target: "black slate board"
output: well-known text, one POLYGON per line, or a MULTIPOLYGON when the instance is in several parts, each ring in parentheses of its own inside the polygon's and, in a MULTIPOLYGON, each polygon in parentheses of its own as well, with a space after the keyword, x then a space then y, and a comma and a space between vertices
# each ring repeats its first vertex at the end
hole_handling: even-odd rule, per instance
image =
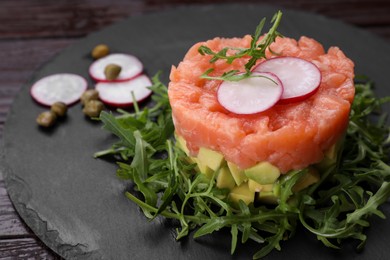
MULTIPOLYGON (((217 6, 196 6, 140 16, 135 16, 91 35, 68 48, 41 68, 24 87, 14 103, 5 126, 0 169, 4 174, 9 194, 19 214, 44 243, 65 258, 114 259, 249 259, 257 248, 252 244, 240 246, 235 256, 230 256, 230 238, 228 232, 222 232, 195 241, 191 238, 175 242, 175 232, 165 220, 159 219, 149 223, 134 204, 125 198, 124 193, 129 184, 117 179, 115 172, 116 166, 111 162, 91 158, 94 152, 107 148, 114 139, 100 128, 100 124, 91 122, 83 117, 80 104, 72 106, 66 120, 50 131, 43 131, 36 126, 35 117, 45 109, 35 103, 29 95, 29 88, 33 82, 46 75, 62 72, 76 73, 88 78, 87 71, 91 61, 88 55, 93 46, 103 42, 111 46, 114 51, 132 53, 143 61, 149 74, 154 75, 158 70, 163 70, 163 80, 167 82, 171 65, 177 64, 190 46, 196 42, 219 36, 230 37, 251 34, 261 18, 265 16, 270 18, 277 8, 257 5, 221 5, 217 6)), ((350 58, 355 61, 357 74, 364 73, 377 82, 379 95, 389 95, 388 81, 390 58, 390 44, 368 33, 337 21, 314 15, 284 9, 284 16, 280 30, 287 36, 297 38, 301 35, 312 37, 323 43, 326 48, 332 45, 340 46, 350 58)), ((331 259, 387 259, 390 251, 386 237, 390 237, 390 222, 376 218, 368 232, 369 239, 364 253, 354 253, 354 243, 347 243, 342 252, 326 248, 311 235, 299 229, 294 239, 282 244, 282 252, 273 252, 266 259, 300 258, 331 259)), ((383 212, 390 217, 390 205, 384 205, 383 212)))

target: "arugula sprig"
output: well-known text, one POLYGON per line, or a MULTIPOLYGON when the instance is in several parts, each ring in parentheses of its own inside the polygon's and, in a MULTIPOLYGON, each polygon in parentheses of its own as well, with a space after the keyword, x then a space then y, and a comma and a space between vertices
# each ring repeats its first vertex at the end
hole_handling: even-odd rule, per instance
POLYGON ((212 56, 209 62, 214 63, 218 60, 225 60, 229 65, 235 60, 239 58, 248 57, 249 59, 245 66, 245 73, 241 73, 237 70, 231 70, 222 74, 221 76, 209 76, 214 71, 213 67, 207 70, 201 75, 201 78, 218 80, 233 81, 238 81, 246 78, 251 77, 251 68, 255 65, 257 60, 264 58, 266 58, 266 51, 278 36, 283 37, 277 30, 282 17, 282 11, 277 11, 271 20, 272 26, 260 41, 260 38, 267 18, 262 19, 256 29, 251 41, 249 48, 238 48, 226 47, 217 52, 215 52, 208 47, 203 45, 198 48, 198 52, 202 55, 208 55, 212 56), (230 50, 234 51, 234 54, 228 54, 229 49, 230 50))
POLYGON ((342 239, 349 238, 360 240, 359 249, 363 247, 367 238, 364 234, 364 230, 369 224, 368 219, 372 214, 385 219, 385 215, 377 208, 387 201, 390 196, 390 168, 388 164, 390 151, 389 142, 390 129, 386 124, 386 114, 380 112, 381 105, 390 101, 390 97, 376 98, 373 92, 373 82, 367 81, 355 84, 356 94, 352 107, 348 129, 344 144, 345 148, 340 156, 340 166, 333 171, 327 185, 333 187, 326 189, 321 187, 311 193, 310 203, 302 203, 299 214, 302 225, 316 235, 319 240, 329 247, 338 248, 342 239), (380 119, 375 119, 379 115, 380 119))
POLYGON ((262 258, 274 250, 281 250, 281 242, 292 237, 299 227, 304 228, 310 232, 327 247, 338 248, 344 239, 355 239, 360 241, 359 249, 363 247, 367 238, 364 233, 372 214, 384 219, 384 215, 380 210, 380 206, 390 198, 390 166, 388 165, 390 128, 386 124, 386 118, 379 111, 382 104, 390 101, 389 97, 377 99, 372 92, 373 82, 367 81, 356 84, 356 96, 353 104, 344 144, 345 149, 340 149, 337 162, 322 173, 320 182, 299 192, 293 192, 294 184, 308 169, 292 171, 280 179, 281 194, 277 205, 273 207, 246 205, 241 201, 236 206, 227 199, 227 191, 216 187, 215 178, 209 178, 202 174, 197 174, 195 167, 181 150, 175 146, 171 138, 174 130, 166 86, 155 75, 153 79, 154 105, 131 113, 121 111, 121 115, 115 116, 111 113, 104 112, 99 116, 104 125, 103 128, 117 136, 119 140, 108 149, 94 155, 98 157, 108 155, 118 158, 117 176, 135 183, 134 190, 126 191, 126 196, 140 207, 145 216, 151 220, 159 216, 175 220, 177 224, 177 240, 187 236, 194 230, 193 237, 196 238, 207 235, 222 229, 229 229, 231 236, 231 253, 234 253, 239 244, 252 240, 259 244, 259 250, 254 254, 253 259, 262 258))

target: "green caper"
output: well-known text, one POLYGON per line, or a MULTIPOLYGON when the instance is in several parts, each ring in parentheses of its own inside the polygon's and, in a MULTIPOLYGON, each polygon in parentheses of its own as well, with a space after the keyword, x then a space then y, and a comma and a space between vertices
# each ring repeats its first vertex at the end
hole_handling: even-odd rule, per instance
POLYGON ((90 117, 95 117, 99 116, 100 112, 104 109, 104 106, 102 102, 98 100, 89 100, 85 105, 83 109, 83 113, 86 115, 90 117))
POLYGON ((82 94, 81 98, 81 102, 84 106, 88 101, 93 100, 98 100, 99 96, 99 94, 97 90, 93 89, 90 89, 86 91, 82 94))
POLYGON ((57 116, 53 111, 46 111, 44 112, 43 112, 38 116, 36 120, 37 124, 43 127, 48 127, 52 126, 56 122, 57 116))
POLYGON ((65 115, 67 111, 67 105, 65 103, 61 102, 55 102, 51 107, 51 111, 55 113, 57 116, 61 117, 65 116, 65 115))
POLYGON ((121 67, 119 65, 113 64, 109 64, 105 67, 104 72, 106 79, 111 80, 112 80, 116 79, 119 75, 121 71, 121 67))
POLYGON ((98 59, 108 55, 110 51, 108 46, 104 44, 99 44, 92 50, 91 54, 94 59, 98 59))

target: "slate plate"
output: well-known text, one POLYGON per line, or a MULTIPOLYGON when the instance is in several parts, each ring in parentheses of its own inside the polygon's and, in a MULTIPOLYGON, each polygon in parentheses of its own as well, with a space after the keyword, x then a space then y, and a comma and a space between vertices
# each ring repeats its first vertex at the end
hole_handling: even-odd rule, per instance
MULTIPOLYGON (((71 107, 67 119, 50 131, 43 131, 36 126, 35 118, 43 109, 29 97, 29 88, 33 82, 46 75, 62 72, 77 73, 88 78, 87 69, 91 62, 88 53, 97 44, 105 42, 115 51, 132 53, 143 61, 150 76, 162 69, 165 83, 167 81, 171 65, 179 62, 189 47, 196 42, 217 36, 232 37, 252 33, 262 16, 270 17, 277 9, 273 7, 250 5, 225 5, 221 6, 198 6, 133 17, 91 35, 68 48, 40 69, 24 87, 14 103, 5 126, 1 169, 4 174, 9 194, 18 212, 35 233, 54 251, 66 258, 119 259, 249 259, 256 250, 253 244, 240 246, 236 255, 231 257, 229 253, 230 243, 229 233, 221 233, 194 241, 191 237, 177 243, 174 238, 175 231, 162 218, 149 223, 136 206, 125 198, 124 192, 129 184, 117 179, 115 172, 116 166, 111 162, 91 158, 94 152, 107 148, 113 140, 111 136, 100 129, 100 124, 91 122, 83 117, 80 104, 71 107)), ((281 30, 284 35, 297 38, 302 35, 316 38, 326 46, 339 45, 356 63, 357 73, 368 75, 377 82, 379 95, 390 94, 387 87, 390 58, 390 46, 384 41, 365 32, 339 22, 315 15, 285 10, 281 30)), ((335 259, 386 259, 390 251, 386 237, 390 237, 390 222, 375 218, 368 232, 369 239, 365 251, 359 255, 354 252, 353 243, 347 243, 343 251, 335 251, 324 247, 312 236, 301 230, 288 242, 282 244, 282 252, 273 252, 266 259, 298 258, 335 259)), ((383 209, 386 215, 390 215, 390 208, 387 204, 383 209)))

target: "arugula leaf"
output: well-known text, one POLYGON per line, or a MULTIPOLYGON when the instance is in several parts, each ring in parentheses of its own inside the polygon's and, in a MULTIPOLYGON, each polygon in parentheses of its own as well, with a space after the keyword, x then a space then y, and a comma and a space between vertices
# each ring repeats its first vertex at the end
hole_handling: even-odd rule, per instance
POLYGON ((237 243, 238 229, 237 224, 233 224, 232 226, 231 224, 231 233, 232 237, 231 248, 231 254, 235 254, 234 253, 236 249, 237 243))
POLYGON ((112 114, 105 111, 102 111, 100 115, 100 119, 103 123, 104 124, 103 129, 104 129, 111 132, 117 136, 122 140, 123 144, 123 146, 127 147, 131 147, 135 145, 135 140, 132 133, 134 129, 123 127, 125 125, 121 125, 119 121, 115 120, 115 118, 112 114))
POLYGON ((276 249, 280 251, 281 249, 280 244, 279 244, 282 239, 285 232, 285 230, 283 226, 281 226, 278 230, 278 232, 272 236, 271 236, 266 239, 267 243, 264 247, 260 248, 262 249, 260 250, 254 254, 253 259, 259 259, 264 257, 270 253, 270 252, 276 248, 276 249))
POLYGON ((141 181, 143 182, 147 179, 148 175, 148 165, 149 161, 147 157, 147 148, 151 146, 143 139, 139 131, 137 130, 138 131, 134 131, 134 137, 136 141, 134 149, 135 151, 135 155, 130 166, 136 170, 139 176, 141 181))
POLYGON ((231 253, 234 253, 238 245, 238 235, 241 234, 241 242, 254 241, 260 244, 259 249, 254 255, 255 259, 264 257, 274 249, 281 250, 280 242, 291 238, 299 227, 305 228, 327 247, 338 248, 344 239, 355 239, 359 241, 358 250, 363 247, 367 238, 364 233, 365 229, 369 225, 370 217, 375 215, 384 219, 384 215, 380 208, 390 197, 390 168, 388 162, 390 151, 389 141, 390 129, 386 124, 386 117, 377 115, 383 102, 389 102, 390 98, 376 98, 372 92, 373 82, 366 81, 356 84, 356 97, 353 104, 344 144, 335 163, 323 172, 320 181, 308 188, 298 192, 292 192, 295 184, 308 169, 292 171, 280 178, 279 183, 281 190, 278 206, 269 206, 245 205, 242 201, 236 206, 229 201, 226 190, 218 189, 214 180, 196 172, 196 167, 179 148, 173 145, 171 140, 174 130, 166 86, 156 76, 152 83, 154 106, 137 110, 132 114, 121 110, 118 116, 103 111, 100 116, 104 129, 118 136, 119 140, 106 150, 96 153, 95 156, 119 156, 117 176, 134 182, 135 188, 126 192, 126 196, 140 207, 147 218, 151 220, 159 216, 176 220, 178 224, 177 229, 177 239, 187 236, 195 229, 193 237, 197 238, 225 228, 230 229, 231 237, 231 253))
POLYGON ((163 194, 161 199, 163 202, 158 209, 158 210, 155 215, 156 216, 157 216, 167 208, 172 202, 173 198, 177 192, 178 188, 179 188, 177 162, 177 155, 173 153, 173 151, 172 146, 170 141, 168 141, 168 146, 169 166, 170 166, 167 178, 167 181, 168 185, 165 190, 163 194))
POLYGON ((208 222, 199 228, 195 233, 193 237, 196 238, 209 234, 214 233, 212 232, 217 231, 226 226, 226 220, 222 218, 211 218, 208 222))
POLYGON ((381 211, 377 209, 381 204, 385 203, 390 196, 390 183, 388 182, 383 182, 383 183, 379 189, 374 195, 370 197, 364 206, 347 215, 346 223, 359 223, 359 222, 362 218, 362 216, 369 214, 374 214, 381 218, 385 219, 384 215, 381 211))
POLYGON ((277 11, 271 20, 272 26, 260 41, 260 39, 266 20, 264 17, 256 28, 256 29, 251 41, 249 48, 234 48, 226 47, 219 51, 215 52, 207 46, 203 45, 198 48, 198 52, 202 55, 208 55, 212 56, 209 62, 214 63, 218 60, 225 60, 229 65, 235 60, 239 58, 249 57, 249 61, 244 65, 245 73, 241 73, 237 70, 231 70, 222 74, 221 76, 209 76, 214 71, 213 67, 207 70, 201 75, 201 78, 217 80, 236 81, 251 77, 251 69, 259 59, 266 58, 266 51, 269 47, 277 38, 282 36, 277 30, 282 17, 282 11, 277 11), (228 54, 229 51, 234 51, 234 54, 228 54))

